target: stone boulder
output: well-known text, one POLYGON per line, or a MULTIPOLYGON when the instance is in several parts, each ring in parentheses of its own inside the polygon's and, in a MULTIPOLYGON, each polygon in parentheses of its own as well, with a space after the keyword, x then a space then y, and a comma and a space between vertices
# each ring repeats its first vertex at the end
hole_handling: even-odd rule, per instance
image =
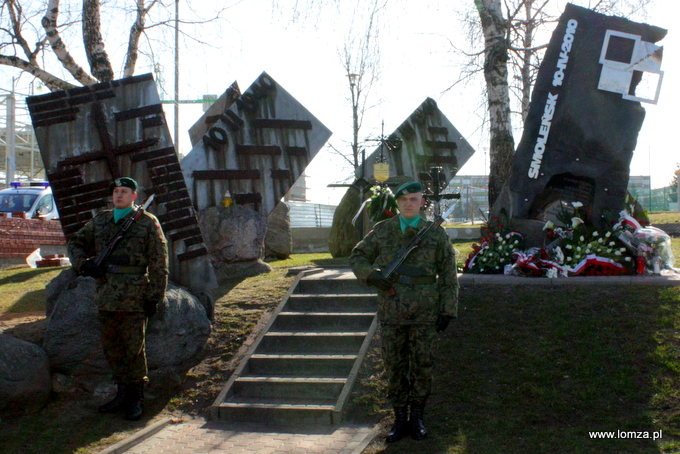
MULTIPOLYGON (((76 277, 72 270, 65 270, 47 286, 47 311, 48 321, 45 336, 44 349, 48 354, 51 371, 71 378, 74 385, 93 391, 100 382, 112 374, 103 352, 97 310, 94 303, 95 291, 94 279, 87 277, 76 277)), ((146 343, 150 382, 151 386, 177 385, 181 380, 183 375, 198 357, 211 332, 210 320, 202 303, 185 289, 169 282, 164 302, 159 305, 157 314, 150 318, 147 327, 146 343)))
POLYGON ((0 415, 16 415, 27 414, 41 409, 48 401, 51 390, 51 383, 48 357, 45 351, 38 345, 18 339, 8 335, 0 334, 0 415))
POLYGON ((200 300, 185 289, 170 282, 167 288, 164 303, 158 307, 157 314, 149 319, 146 342, 147 359, 151 380, 163 378, 177 384, 181 383, 184 374, 187 370, 195 365, 200 353, 211 333, 211 323, 200 300))
POLYGON ((351 222, 362 203, 360 199, 359 191, 354 187, 350 187, 341 200, 335 211, 328 241, 329 251, 334 258, 349 256, 353 248, 361 238, 357 229, 351 222))
POLYGON ((265 239, 265 259, 282 260, 289 258, 293 251, 293 243, 290 219, 290 208, 285 202, 280 202, 267 218, 267 229, 265 239))
POLYGON ((267 221, 263 215, 249 208, 238 205, 228 207, 218 206, 208 208, 199 212, 198 217, 199 223, 208 252, 211 254, 213 266, 218 282, 226 279, 243 278, 269 272, 273 269, 262 260, 264 256, 264 240, 267 230, 267 221))

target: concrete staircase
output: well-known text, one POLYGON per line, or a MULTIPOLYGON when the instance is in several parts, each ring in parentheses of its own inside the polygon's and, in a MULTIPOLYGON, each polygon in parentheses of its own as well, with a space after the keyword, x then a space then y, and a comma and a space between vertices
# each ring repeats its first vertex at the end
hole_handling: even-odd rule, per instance
POLYGON ((343 410, 370 342, 377 328, 377 302, 375 293, 357 280, 349 270, 333 270, 314 269, 301 272, 230 378, 211 408, 213 420, 281 424, 312 424, 329 425, 341 422, 343 410))

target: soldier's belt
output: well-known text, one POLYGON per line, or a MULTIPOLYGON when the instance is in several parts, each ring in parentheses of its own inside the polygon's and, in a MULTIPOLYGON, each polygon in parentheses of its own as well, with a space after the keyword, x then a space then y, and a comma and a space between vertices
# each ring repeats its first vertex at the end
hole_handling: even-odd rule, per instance
POLYGON ((145 274, 147 270, 146 267, 130 266, 107 265, 106 269, 107 273, 120 274, 145 274))
POLYGON ((431 275, 425 276, 407 276, 395 273, 390 279, 395 283, 408 284, 434 284, 437 280, 436 276, 431 275))

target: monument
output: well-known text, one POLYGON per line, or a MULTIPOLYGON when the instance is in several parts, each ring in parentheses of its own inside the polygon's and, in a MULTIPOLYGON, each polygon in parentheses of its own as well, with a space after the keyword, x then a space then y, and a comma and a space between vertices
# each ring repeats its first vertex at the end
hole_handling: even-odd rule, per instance
POLYGON ((617 17, 606 16, 568 3, 551 39, 539 71, 522 137, 514 157, 512 174, 492 210, 497 216, 503 209, 514 221, 523 221, 522 231, 541 229, 546 220, 553 220, 563 203, 579 202, 583 204, 587 221, 600 230, 624 208, 631 159, 645 114, 641 102, 656 103, 664 73, 660 70, 663 49, 655 44, 665 36, 667 30, 617 17))
MULTIPOLYGON (((345 195, 337 208, 329 237, 329 250, 334 257, 348 256, 352 248, 362 237, 350 222, 362 203, 370 193, 366 190, 377 182, 374 177, 376 164, 389 163, 389 173, 383 183, 394 189, 404 182, 410 180, 421 180, 427 188, 431 186, 431 170, 436 167, 448 178, 452 178, 474 153, 474 149, 464 137, 443 114, 433 99, 427 98, 393 133, 381 140, 381 144, 365 159, 363 164, 355 173, 356 179, 345 195)), ((382 167, 379 172, 385 172, 382 167)))
POLYGON ((130 176, 140 184, 138 200, 142 201, 155 193, 155 199, 149 210, 158 217, 168 242, 170 269, 170 279, 199 295, 216 287, 217 283, 193 206, 166 123, 160 99, 152 76, 148 74, 26 98, 48 179, 52 187, 59 211, 62 227, 67 239, 93 218, 97 211, 109 206, 111 195, 108 190, 111 181, 121 176, 130 176))
POLYGON ((227 193, 236 205, 246 205, 266 216, 270 213, 302 174, 307 166, 331 135, 330 131, 270 76, 263 72, 245 92, 239 95, 237 86, 233 85, 225 94, 222 111, 213 116, 205 116, 191 131, 206 131, 191 151, 182 161, 182 171, 195 206, 198 211, 211 207, 219 206, 227 193))

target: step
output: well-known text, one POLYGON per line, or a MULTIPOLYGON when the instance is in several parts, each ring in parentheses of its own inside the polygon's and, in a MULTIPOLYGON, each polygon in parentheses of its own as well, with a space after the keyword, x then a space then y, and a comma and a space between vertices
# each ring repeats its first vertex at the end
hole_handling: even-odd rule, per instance
POLYGON ((371 324, 375 313, 348 313, 326 312, 280 312, 271 327, 272 331, 303 331, 326 332, 346 332, 367 331, 371 324))
POLYGON ((376 294, 376 290, 353 278, 339 279, 301 279, 294 293, 303 294, 327 294, 331 293, 340 294, 376 294))
POLYGON ((234 396, 240 397, 269 399, 274 398, 282 398, 294 396, 297 402, 301 399, 337 399, 346 382, 346 378, 302 378, 280 377, 258 377, 248 376, 238 378, 234 381, 233 388, 234 396))
POLYGON ((250 356, 243 374, 248 375, 294 377, 309 377, 346 378, 350 371, 358 355, 307 355, 263 354, 254 354, 250 356))
POLYGON ((293 293, 289 298, 285 310, 292 311, 307 311, 311 312, 315 311, 319 312, 323 311, 334 312, 375 312, 377 309, 377 299, 376 295, 363 293, 345 294, 303 294, 293 293))
POLYGON ((248 402, 243 400, 239 402, 224 402, 215 408, 215 417, 220 420, 281 425, 330 425, 336 422, 333 415, 336 402, 326 401, 303 403, 260 403, 256 401, 248 402))
POLYGON ((368 331, 356 332, 280 332, 270 331, 264 335, 256 353, 306 354, 355 354, 359 351, 368 331))

